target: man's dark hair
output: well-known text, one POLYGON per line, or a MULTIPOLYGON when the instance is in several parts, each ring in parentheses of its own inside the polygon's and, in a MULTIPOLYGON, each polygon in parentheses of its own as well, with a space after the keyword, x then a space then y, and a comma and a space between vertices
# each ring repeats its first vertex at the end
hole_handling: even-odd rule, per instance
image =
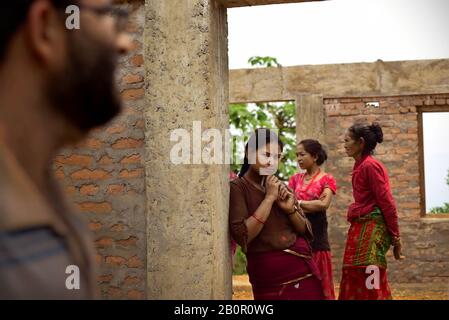
MULTIPOLYGON (((0 63, 2 62, 6 53, 9 44, 13 36, 26 19, 30 6, 36 0, 1 0, 0 3, 0 63)), ((78 0, 49 0, 57 9, 63 9, 72 4, 77 4, 78 0)))

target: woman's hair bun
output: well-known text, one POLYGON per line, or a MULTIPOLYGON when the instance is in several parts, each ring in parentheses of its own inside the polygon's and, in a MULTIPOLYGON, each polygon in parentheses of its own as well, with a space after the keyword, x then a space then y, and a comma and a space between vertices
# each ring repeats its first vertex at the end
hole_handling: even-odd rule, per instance
POLYGON ((371 126, 370 125, 370 130, 375 134, 377 143, 382 143, 383 141, 383 133, 382 129, 378 123, 377 122, 373 122, 371 126))

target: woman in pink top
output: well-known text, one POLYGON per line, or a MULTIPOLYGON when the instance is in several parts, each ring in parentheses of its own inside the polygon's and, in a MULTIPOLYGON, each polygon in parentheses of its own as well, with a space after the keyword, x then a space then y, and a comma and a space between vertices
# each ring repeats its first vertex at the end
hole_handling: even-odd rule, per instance
POLYGON ((289 186, 294 192, 302 209, 311 223, 314 236, 311 246, 313 251, 313 259, 320 270, 322 287, 324 292, 325 299, 330 300, 335 300, 334 285, 332 271, 332 259, 328 237, 328 233, 327 229, 328 225, 326 211, 330 206, 333 196, 336 192, 336 182, 334 178, 331 174, 324 172, 320 166, 327 160, 327 155, 321 144, 317 140, 308 139, 300 142, 297 149, 297 158, 299 166, 306 172, 298 173, 292 176, 289 181, 289 186))

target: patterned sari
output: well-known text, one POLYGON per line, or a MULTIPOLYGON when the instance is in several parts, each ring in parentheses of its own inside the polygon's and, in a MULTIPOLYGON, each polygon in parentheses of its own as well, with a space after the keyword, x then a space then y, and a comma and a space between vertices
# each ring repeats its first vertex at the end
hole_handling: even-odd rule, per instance
POLYGON ((375 210, 369 214, 352 220, 347 239, 343 264, 342 278, 340 288, 339 300, 379 300, 392 299, 386 271, 387 266, 386 255, 391 245, 391 239, 389 234, 381 211, 377 207, 375 210))

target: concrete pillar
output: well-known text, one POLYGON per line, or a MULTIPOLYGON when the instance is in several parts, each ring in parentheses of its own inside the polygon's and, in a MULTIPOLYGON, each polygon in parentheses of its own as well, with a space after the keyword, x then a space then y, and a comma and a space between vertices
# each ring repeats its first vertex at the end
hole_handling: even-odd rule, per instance
POLYGON ((309 94, 311 95, 302 95, 297 97, 296 102, 297 107, 296 112, 296 128, 297 142, 299 143, 301 140, 309 138, 319 140, 324 146, 325 142, 325 128, 326 122, 325 111, 323 103, 323 95, 309 94))
MULTIPOLYGON (((229 165, 188 164, 176 165, 170 162, 170 151, 175 143, 169 140, 173 129, 185 128, 192 136, 193 121, 201 121, 202 131, 209 128, 228 129, 228 82, 227 27, 226 10, 218 0, 145 0, 144 57, 145 61, 146 95, 145 117, 146 125, 146 156, 147 238, 148 299, 230 299, 232 292, 228 223, 229 184, 228 179, 229 165)), ((194 147, 191 143, 191 153, 194 147)))

